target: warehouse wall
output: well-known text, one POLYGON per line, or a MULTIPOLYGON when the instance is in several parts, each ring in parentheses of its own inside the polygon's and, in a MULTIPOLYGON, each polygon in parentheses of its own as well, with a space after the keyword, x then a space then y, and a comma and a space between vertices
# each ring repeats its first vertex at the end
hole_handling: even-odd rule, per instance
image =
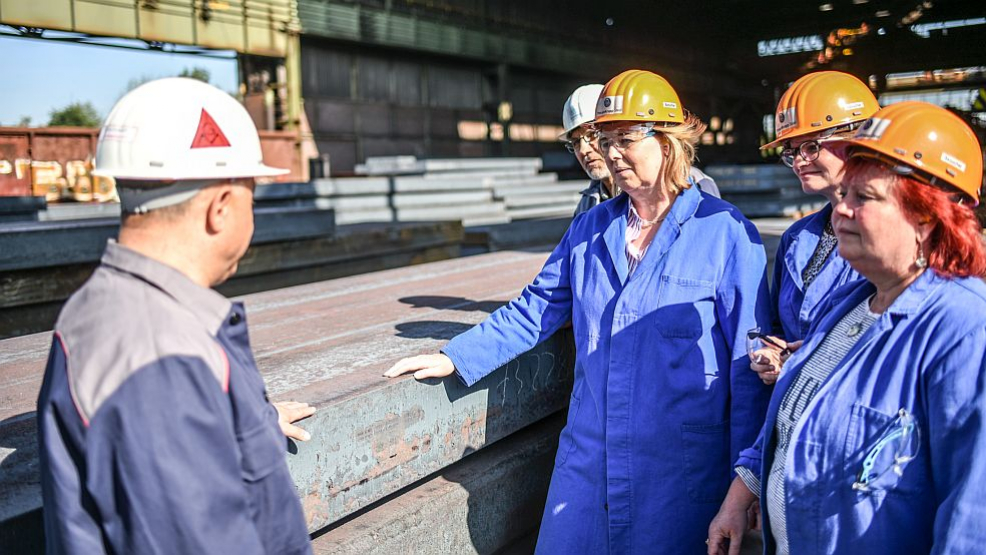
POLYGON ((436 157, 484 156, 508 154, 512 156, 538 156, 546 152, 563 152, 562 147, 554 140, 564 100, 573 88, 581 83, 579 79, 547 72, 502 67, 488 62, 432 56, 392 49, 381 49, 304 37, 302 43, 303 93, 306 111, 319 152, 330 154, 333 174, 351 172, 356 164, 371 156, 408 155, 436 157), (497 109, 502 99, 511 102, 515 138, 499 137, 495 132, 492 141, 460 132, 460 123, 488 124, 497 122, 497 109))

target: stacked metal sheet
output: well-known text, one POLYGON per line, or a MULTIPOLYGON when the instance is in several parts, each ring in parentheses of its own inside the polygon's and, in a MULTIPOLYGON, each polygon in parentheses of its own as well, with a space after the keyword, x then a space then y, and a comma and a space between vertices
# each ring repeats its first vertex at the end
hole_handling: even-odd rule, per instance
POLYGON ((799 180, 791 169, 780 164, 761 164, 759 165, 719 165, 706 167, 704 171, 714 179, 720 190, 723 198, 738 207, 747 217, 756 218, 780 216, 789 217, 798 217, 821 208, 827 202, 823 197, 808 195, 802 191, 799 180))
MULTIPOLYGON (((465 226, 473 226, 508 223, 515 220, 571 216, 578 201, 578 192, 587 185, 584 181, 559 181, 555 173, 538 174, 542 162, 537 158, 481 158, 420 160, 412 156, 370 157, 356 171, 368 177, 322 179, 314 180, 303 194, 318 206, 335 208, 337 223, 425 221, 461 220, 465 226)), ((283 195, 290 189, 281 184, 274 184, 258 190, 258 198, 263 202, 271 195, 283 195)))

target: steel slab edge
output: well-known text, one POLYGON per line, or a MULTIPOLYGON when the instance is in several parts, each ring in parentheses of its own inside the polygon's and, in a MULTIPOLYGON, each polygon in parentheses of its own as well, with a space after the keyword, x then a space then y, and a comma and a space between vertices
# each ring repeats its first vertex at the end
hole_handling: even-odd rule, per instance
POLYGON ((307 517, 309 530, 314 532, 485 447, 549 416, 565 407, 571 392, 574 349, 570 330, 562 330, 537 347, 495 371, 468 389, 455 376, 423 383, 408 377, 320 408, 309 427, 319 431, 287 460, 307 517))
MULTIPOLYGON (((564 331, 467 389, 453 377, 433 383, 420 383, 408 377, 388 381, 380 375, 401 357, 436 352, 448 339, 482 320, 487 314, 513 297, 535 276, 547 254, 543 252, 502 252, 376 272, 244 296, 255 357, 272 400, 300 400, 316 405, 320 412, 300 424, 312 433, 313 440, 295 446, 288 459, 312 532, 562 408, 568 400, 574 359, 569 329, 564 331)), ((0 341, 0 524, 41 508, 34 409, 52 334, 41 333, 0 341)))

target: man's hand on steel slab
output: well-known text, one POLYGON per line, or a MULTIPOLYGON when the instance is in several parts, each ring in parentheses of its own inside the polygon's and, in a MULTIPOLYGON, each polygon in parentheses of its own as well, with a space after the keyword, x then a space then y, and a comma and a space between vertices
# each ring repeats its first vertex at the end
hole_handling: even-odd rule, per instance
POLYGON ((274 402, 273 404, 278 414, 278 421, 281 429, 285 436, 300 441, 308 441, 311 437, 310 433, 300 427, 293 425, 293 423, 308 417, 316 412, 316 408, 305 403, 290 401, 274 402))
POLYGON ((414 372, 414 377, 419 380, 429 378, 440 378, 445 377, 453 373, 455 369, 454 365, 450 358, 442 353, 431 355, 423 355, 405 358, 399 361, 383 374, 388 378, 393 378, 407 373, 414 372))

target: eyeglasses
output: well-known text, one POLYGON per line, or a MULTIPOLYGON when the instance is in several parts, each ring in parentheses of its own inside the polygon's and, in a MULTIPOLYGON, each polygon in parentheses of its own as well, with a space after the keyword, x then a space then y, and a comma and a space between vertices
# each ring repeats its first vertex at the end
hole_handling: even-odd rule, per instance
POLYGON ((570 153, 574 154, 578 147, 583 143, 591 146, 597 140, 598 136, 595 132, 587 132, 575 139, 567 141, 564 144, 566 148, 570 153))
POLYGON ((892 488, 896 481, 893 477, 902 478, 905 465, 918 456, 921 443, 921 436, 917 421, 907 410, 903 408, 899 410, 898 417, 890 424, 877 441, 869 450, 864 458, 862 468, 852 486, 854 491, 869 492, 892 488))
POLYGON ((810 140, 802 143, 796 148, 789 147, 782 150, 780 157, 782 162, 789 167, 793 167, 796 155, 800 155, 803 160, 807 162, 813 162, 818 158, 821 150, 821 144, 825 139, 819 140, 810 140))
POLYGON ((602 132, 598 134, 600 151, 605 154, 611 146, 621 153, 628 149, 634 144, 648 137, 654 137, 657 133, 653 130, 645 132, 618 132, 610 133, 602 132))

